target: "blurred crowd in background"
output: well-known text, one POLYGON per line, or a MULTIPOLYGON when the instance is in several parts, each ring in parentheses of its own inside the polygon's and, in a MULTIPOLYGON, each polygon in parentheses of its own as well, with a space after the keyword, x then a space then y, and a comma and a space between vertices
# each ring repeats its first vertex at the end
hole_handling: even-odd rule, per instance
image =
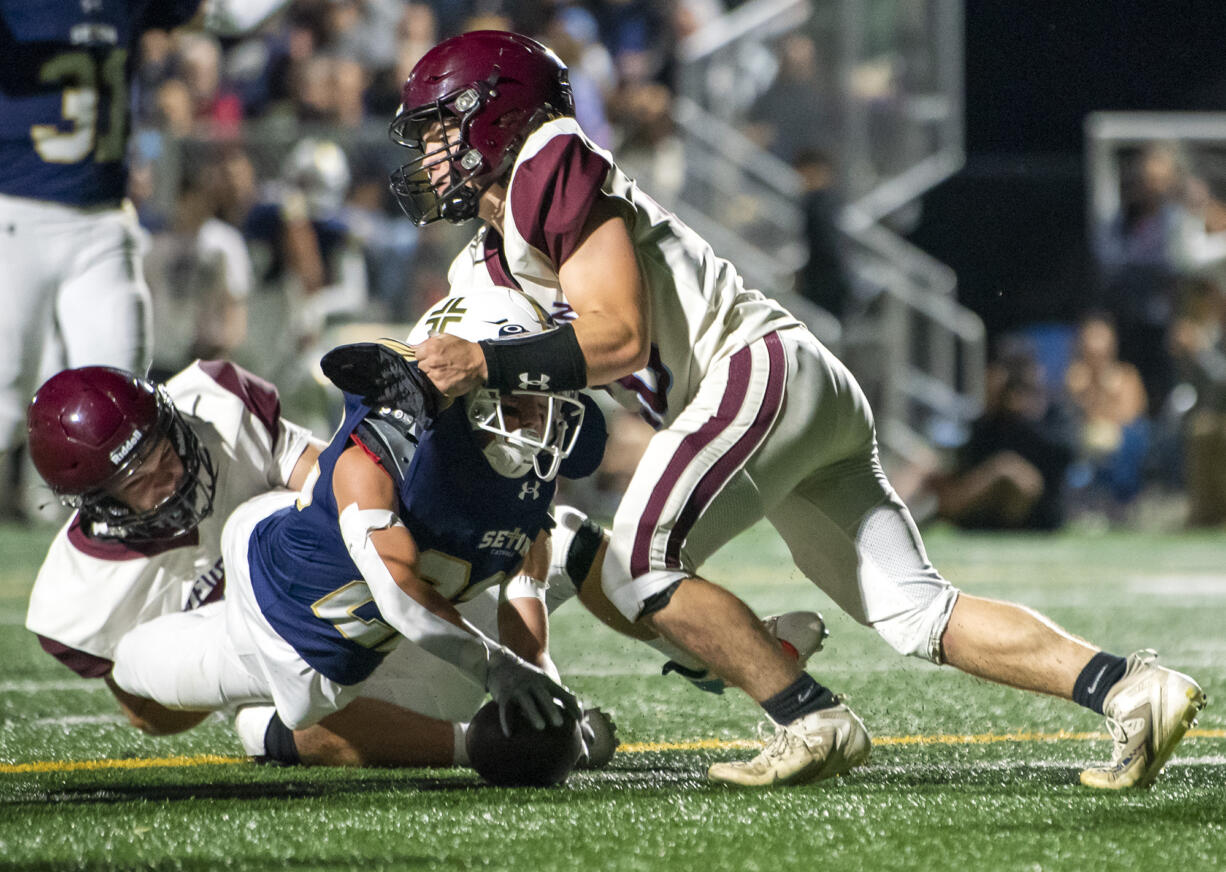
MULTIPOLYGON (((399 213, 387 190, 387 174, 405 159, 385 136, 407 74, 419 57, 440 39, 471 29, 511 29, 541 38, 569 65, 579 121, 593 139, 636 168, 645 189, 667 205, 682 183, 685 157, 672 125, 679 41, 732 6, 724 0, 541 0, 490 4, 468 0, 296 0, 257 33, 227 41, 198 31, 148 33, 142 44, 133 122, 131 195, 147 233, 146 268, 155 303, 155 377, 167 377, 197 356, 231 358, 278 384, 289 415, 326 434, 332 412, 315 377, 315 362, 329 345, 403 329, 447 290, 446 268, 469 231, 441 223, 418 229, 399 213)), ((1057 529, 1073 518, 1133 524, 1146 495, 1178 495, 1187 509, 1180 521, 1200 527, 1226 524, 1226 465, 1215 461, 1226 444, 1226 285, 1226 206, 1176 143, 1157 143, 1120 155, 1120 210, 1094 240, 1101 282, 1086 298, 1080 323, 1044 324, 994 337, 984 413, 971 427, 899 480, 918 513, 968 527, 1057 529)), ((823 46, 799 31, 775 41, 746 107, 746 136, 795 170, 808 259, 794 289, 838 318, 856 318, 854 280, 840 243, 837 153, 827 132, 838 125, 838 104, 821 62, 823 46)), ((617 417, 608 463, 594 484, 613 503, 649 433, 626 417, 617 417)))

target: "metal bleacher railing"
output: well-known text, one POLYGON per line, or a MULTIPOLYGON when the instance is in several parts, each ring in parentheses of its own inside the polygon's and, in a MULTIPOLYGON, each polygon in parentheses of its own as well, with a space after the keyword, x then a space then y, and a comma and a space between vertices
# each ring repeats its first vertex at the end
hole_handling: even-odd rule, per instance
POLYGON ((954 272, 904 239, 890 224, 931 188, 957 171, 963 163, 962 5, 958 0, 862 3, 855 0, 750 0, 691 35, 681 46, 681 90, 673 116, 684 145, 686 178, 673 209, 736 264, 749 284, 783 300, 849 363, 874 402, 881 441, 888 451, 906 459, 925 443, 952 438, 981 411, 987 339, 980 318, 957 302, 954 272), (839 123, 830 140, 845 203, 839 228, 846 238, 856 298, 842 323, 794 292, 794 275, 806 256, 798 204, 800 184, 792 168, 741 134, 752 100, 770 80, 763 72, 779 39, 796 31, 812 35, 826 72, 839 123))

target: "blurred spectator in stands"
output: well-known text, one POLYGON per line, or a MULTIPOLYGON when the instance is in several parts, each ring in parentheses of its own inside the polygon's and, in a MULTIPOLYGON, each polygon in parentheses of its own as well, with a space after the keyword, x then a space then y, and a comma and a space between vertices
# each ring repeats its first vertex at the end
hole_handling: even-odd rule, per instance
POLYGON ((803 239, 807 248, 807 260, 797 276, 796 291, 840 320, 846 315, 851 295, 851 284, 844 256, 842 237, 838 224, 842 204, 836 190, 834 168, 829 158, 818 150, 802 149, 796 153, 793 164, 801 180, 801 208, 803 216, 803 239))
POLYGON ((256 172, 250 157, 242 145, 236 143, 223 146, 216 160, 217 179, 215 193, 217 215, 223 220, 238 228, 243 228, 252 209, 257 201, 259 194, 256 172))
POLYGON ((1183 385, 1175 395, 1186 392, 1189 396, 1183 405, 1190 406, 1182 423, 1184 446, 1184 480, 1189 502, 1187 523, 1194 527, 1220 526, 1226 523, 1226 428, 1226 296, 1217 282, 1203 278, 1186 283, 1181 310, 1171 327, 1170 344, 1183 385))
POLYGON ((625 84, 620 91, 616 105, 616 122, 621 134, 619 149, 621 162, 631 169, 635 177, 652 190, 654 198, 667 208, 674 207, 684 185, 686 168, 684 148, 677 134, 672 116, 673 96, 667 87, 651 81, 625 84))
POLYGON ((937 515, 966 529, 1018 529, 1055 530, 1065 522, 1064 479, 1076 451, 1072 420, 1065 407, 1048 395, 1043 372, 1032 350, 1022 342, 1007 341, 988 371, 984 414, 973 423, 969 437, 960 448, 953 473, 934 475, 929 484, 937 496, 937 515))
POLYGON ((596 19, 601 41, 612 57, 619 82, 623 84, 655 82, 675 91, 676 59, 676 40, 671 5, 650 0, 597 0, 586 5, 596 19))
POLYGON ((376 72, 367 95, 367 101, 371 115, 380 118, 394 114, 399 104, 402 87, 413 67, 423 54, 439 40, 438 22, 433 6, 423 2, 408 2, 403 5, 395 29, 395 54, 392 65, 388 69, 376 72))
POLYGON ((415 276, 415 257, 422 230, 410 221, 391 200, 386 169, 378 164, 368 162, 357 165, 355 180, 344 208, 346 223, 364 253, 369 279, 370 301, 376 309, 370 315, 384 321, 411 322, 430 305, 417 299, 415 276))
POLYGON ((248 300, 252 285, 252 268, 245 241, 235 227, 215 217, 219 176, 218 163, 211 162, 183 175, 169 228, 154 234, 144 264, 152 295, 154 328, 157 337, 151 377, 160 380, 182 368, 196 358, 229 358, 246 337, 248 300))
POLYGON ((1074 355, 1065 374, 1065 387, 1078 423, 1078 459, 1070 476, 1071 485, 1078 490, 1077 501, 1088 508, 1104 510, 1112 520, 1118 520, 1120 512, 1141 490, 1149 440, 1149 421, 1146 416, 1147 398, 1142 380, 1136 367, 1119 359, 1117 335, 1112 320, 1105 314, 1095 313, 1085 317, 1079 327, 1074 355))
POLYGON ((771 84, 753 101, 748 113, 749 127, 746 132, 755 142, 785 162, 792 163, 800 151, 813 149, 828 151, 835 126, 837 101, 821 70, 816 45, 811 37, 803 33, 791 33, 783 38, 778 49, 778 71, 771 84))
POLYGON ((1104 306, 1115 316, 1119 332, 1121 357, 1138 366, 1152 404, 1161 407, 1173 383, 1174 372, 1164 339, 1173 316, 1179 277, 1226 257, 1226 233, 1210 232, 1214 203, 1204 182, 1190 173, 1186 154, 1175 144, 1162 142, 1147 145, 1121 167, 1120 213, 1099 234, 1095 244, 1104 284, 1104 306))
POLYGON ((176 34, 176 61, 174 65, 176 75, 187 87, 195 126, 210 134, 223 137, 237 135, 243 116, 241 99, 223 82, 221 45, 215 36, 204 32, 190 31, 176 34))
POLYGON ((596 39, 597 30, 595 21, 587 11, 573 6, 563 6, 548 22, 540 41, 556 52, 569 69, 576 118, 585 132, 597 145, 609 149, 613 143, 613 134, 606 112, 606 102, 613 89, 612 65, 607 52, 590 40, 596 39), (595 74, 589 71, 589 66, 599 66, 601 56, 608 61, 608 67, 595 74), (595 59, 585 66, 585 60, 595 59))
POLYGON ((243 230, 250 247, 262 290, 275 290, 283 294, 289 320, 281 321, 281 336, 288 338, 292 350, 303 351, 319 341, 326 320, 361 313, 368 299, 365 257, 347 222, 343 207, 351 179, 347 156, 335 142, 308 137, 297 142, 284 161, 281 177, 268 186, 245 218, 243 230))

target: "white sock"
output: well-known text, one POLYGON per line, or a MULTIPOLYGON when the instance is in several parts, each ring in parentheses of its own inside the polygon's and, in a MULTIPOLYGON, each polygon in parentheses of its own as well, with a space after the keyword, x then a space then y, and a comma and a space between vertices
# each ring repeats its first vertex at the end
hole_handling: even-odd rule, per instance
POLYGON ((471 766, 466 747, 466 734, 469 724, 466 722, 453 722, 453 766, 469 768, 471 766))
POLYGON ((266 755, 264 740, 268 726, 276 712, 275 707, 270 705, 249 705, 239 709, 235 716, 235 729, 246 754, 253 757, 266 755))

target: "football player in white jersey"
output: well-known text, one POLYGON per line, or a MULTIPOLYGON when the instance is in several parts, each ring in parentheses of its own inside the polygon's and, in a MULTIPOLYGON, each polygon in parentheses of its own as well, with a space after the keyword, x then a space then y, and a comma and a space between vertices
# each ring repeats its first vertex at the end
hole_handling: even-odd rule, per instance
POLYGON ((863 723, 849 708, 781 652, 744 602, 695 572, 715 550, 764 517, 787 542, 797 566, 855 619, 874 628, 895 650, 1011 686, 1070 699, 1107 716, 1115 742, 1112 762, 1082 772, 1081 782, 1097 787, 1149 786, 1204 704, 1204 693, 1191 678, 1154 664, 1151 651, 1120 658, 1072 636, 1026 608, 960 593, 930 565, 914 522, 880 468, 871 410, 853 376, 786 310, 752 289, 699 236, 643 192, 576 125, 565 66, 546 47, 516 34, 485 31, 446 39, 425 54, 408 77, 391 133, 415 158, 393 175, 393 187, 408 214, 419 222, 481 220, 477 235, 451 266, 451 283, 515 285, 568 325, 512 343, 470 343, 454 336, 433 336, 414 349, 421 369, 446 396, 460 396, 475 387, 571 389, 603 385, 658 428, 618 509, 602 571, 603 592, 626 618, 649 626, 761 703, 777 733, 753 761, 713 764, 709 778, 738 786, 807 782, 839 774, 867 761, 871 743, 863 723))
MULTIPOLYGON (((169 649, 190 653, 192 680, 203 685, 221 684, 231 664, 203 639, 209 616, 219 611, 226 583, 220 532, 233 510, 247 499, 279 489, 291 498, 317 462, 322 444, 303 428, 282 418, 276 388, 233 364, 199 360, 161 386, 112 367, 86 367, 58 372, 39 389, 27 414, 29 443, 36 467, 56 494, 77 511, 53 540, 32 592, 26 623, 46 651, 85 678, 103 678, 134 727, 158 736, 193 728, 209 714, 204 710, 182 710, 121 689, 112 673, 122 643, 137 652, 146 673, 165 683, 169 649), (145 633, 157 619, 174 632, 158 637, 145 633)), ((457 726, 444 716, 456 709, 449 688, 458 678, 441 663, 414 662, 418 692, 407 694, 377 674, 371 694, 309 729, 290 731, 275 717, 271 701, 240 708, 235 724, 249 754, 287 764, 297 761, 321 765, 450 765, 456 757, 457 726)), ((390 663, 388 673, 400 668, 399 658, 390 663)))

